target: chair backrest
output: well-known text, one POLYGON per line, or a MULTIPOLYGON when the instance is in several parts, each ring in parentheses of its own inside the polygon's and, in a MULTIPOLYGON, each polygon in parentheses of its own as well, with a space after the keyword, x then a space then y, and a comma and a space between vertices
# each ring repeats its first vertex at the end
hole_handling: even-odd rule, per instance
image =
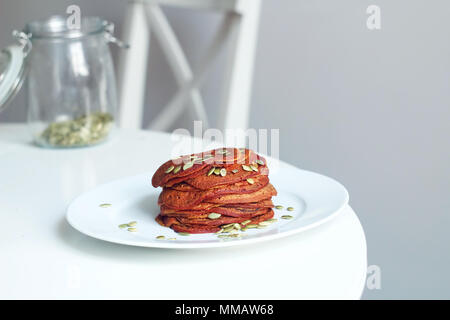
POLYGON ((160 44, 170 66, 175 76, 179 89, 159 115, 153 119, 147 127, 156 130, 167 130, 170 126, 182 112, 185 107, 192 107, 196 120, 202 120, 205 128, 210 126, 199 89, 204 80, 206 74, 228 39, 231 43, 230 53, 225 72, 225 78, 219 114, 219 123, 215 126, 220 129, 235 128, 247 129, 248 125, 254 53, 256 43, 260 4, 260 0, 147 0, 130 2, 124 25, 124 33, 123 37, 130 45, 130 49, 121 54, 119 69, 120 121, 122 128, 140 128, 142 124, 146 75, 142 70, 146 70, 151 30, 160 44), (202 64, 193 72, 179 43, 171 27, 159 5, 167 5, 180 6, 198 9, 218 10, 226 14, 223 22, 206 52, 202 64))

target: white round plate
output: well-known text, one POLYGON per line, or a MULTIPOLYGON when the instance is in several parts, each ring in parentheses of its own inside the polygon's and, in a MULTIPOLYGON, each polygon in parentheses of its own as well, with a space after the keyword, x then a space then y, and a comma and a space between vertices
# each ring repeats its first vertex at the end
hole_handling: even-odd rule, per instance
POLYGON ((274 209, 275 217, 278 221, 263 229, 249 229, 240 233, 242 237, 222 239, 215 234, 193 234, 186 236, 179 235, 170 228, 162 227, 154 220, 159 212, 157 201, 161 188, 156 189, 151 186, 152 173, 148 173, 123 179, 99 186, 75 199, 70 205, 67 212, 67 219, 71 226, 85 234, 98 239, 121 244, 148 247, 187 249, 188 248, 202 248, 221 247, 259 242, 291 235, 317 226, 335 217, 348 202, 348 194, 346 190, 341 184, 330 178, 312 172, 301 170, 284 163, 276 172, 270 174, 270 181, 278 191, 278 195, 273 198, 274 205, 283 205, 283 210, 274 209), (117 226, 137 220, 137 232, 130 232, 117 226), (292 215, 292 219, 286 220, 281 218, 282 215, 292 215), (161 235, 166 236, 164 241, 155 238, 161 235), (108 207, 99 207, 105 203, 112 204, 108 207), (295 211, 287 211, 286 207, 293 207, 295 211), (166 240, 169 238, 177 238, 174 240, 166 240))

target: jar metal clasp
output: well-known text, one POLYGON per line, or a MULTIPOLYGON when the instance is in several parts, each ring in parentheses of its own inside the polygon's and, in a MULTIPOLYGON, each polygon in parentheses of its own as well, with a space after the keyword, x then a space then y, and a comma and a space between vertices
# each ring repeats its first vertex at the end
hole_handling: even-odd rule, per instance
POLYGON ((32 43, 30 39, 31 35, 29 35, 22 31, 14 30, 13 30, 12 34, 14 38, 16 38, 18 41, 22 46, 23 54, 24 54, 24 58, 26 58, 30 52, 32 48, 32 43))

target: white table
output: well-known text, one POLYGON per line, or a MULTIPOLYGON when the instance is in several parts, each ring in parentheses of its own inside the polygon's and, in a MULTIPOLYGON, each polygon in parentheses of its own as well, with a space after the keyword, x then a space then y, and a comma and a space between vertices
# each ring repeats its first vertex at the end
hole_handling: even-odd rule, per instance
POLYGON ((229 248, 186 250, 164 250, 118 245, 90 238, 71 228, 65 220, 66 207, 75 196, 99 184, 127 176, 154 170, 169 157, 172 143, 168 134, 145 131, 120 131, 112 141, 96 147, 67 150, 53 150, 38 148, 31 144, 26 125, 0 125, 0 217, 1 221, 0 244, 0 298, 56 298, 67 299, 91 298, 202 299, 289 299, 320 298, 359 299, 365 283, 367 265, 365 236, 359 220, 351 208, 347 207, 337 218, 315 229, 279 240, 229 248))

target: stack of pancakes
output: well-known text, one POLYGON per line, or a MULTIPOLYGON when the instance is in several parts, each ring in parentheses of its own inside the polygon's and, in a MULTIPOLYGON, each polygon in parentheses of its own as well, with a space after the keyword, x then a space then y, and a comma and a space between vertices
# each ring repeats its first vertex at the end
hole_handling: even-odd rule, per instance
POLYGON ((205 233, 220 232, 223 226, 235 223, 254 224, 273 218, 273 204, 271 198, 277 194, 275 188, 269 183, 267 163, 265 159, 248 149, 222 148, 202 153, 189 155, 168 161, 159 167, 152 178, 152 186, 164 188, 157 201, 161 211, 156 220, 159 224, 172 228, 175 232, 194 233, 205 233))

